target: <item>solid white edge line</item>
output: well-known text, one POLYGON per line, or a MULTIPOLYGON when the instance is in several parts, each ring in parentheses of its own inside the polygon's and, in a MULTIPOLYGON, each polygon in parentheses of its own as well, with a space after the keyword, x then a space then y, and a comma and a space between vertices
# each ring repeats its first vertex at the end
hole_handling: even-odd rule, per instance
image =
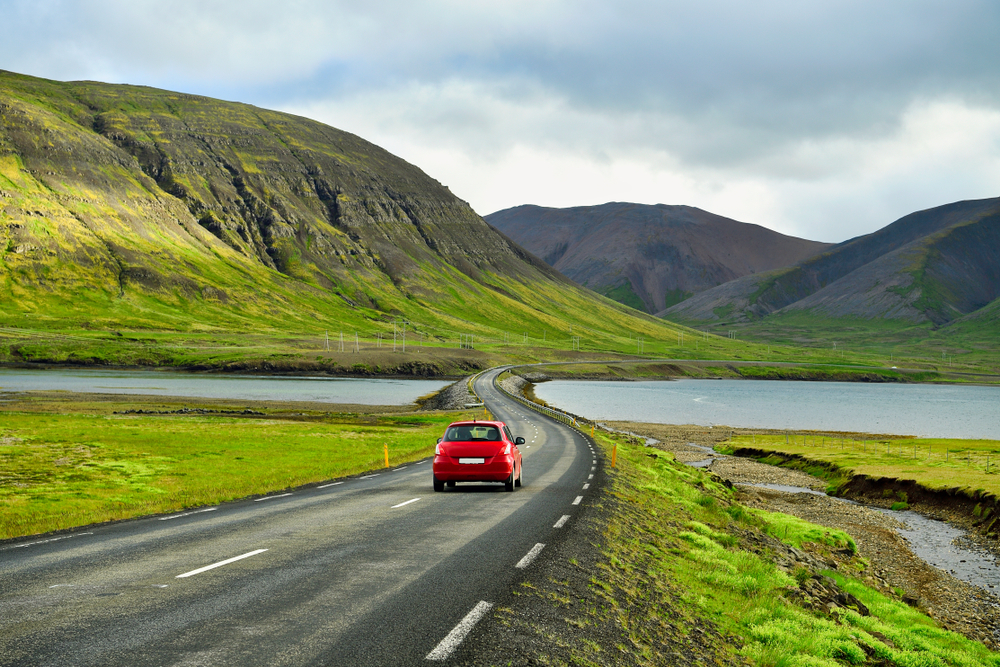
POLYGON ((579 505, 582 500, 583 500, 583 496, 581 495, 582 496, 577 496, 573 502, 572 501, 572 505, 579 505))
POLYGON ((538 543, 514 566, 519 569, 524 569, 534 560, 545 546, 543 543, 538 543))
POLYGON ((22 548, 37 545, 58 541, 68 539, 79 536, 88 535, 92 535, 95 533, 89 532, 83 532, 85 533, 80 533, 41 540, 23 544, 14 545, 8 548, 22 548))
POLYGON ((395 471, 393 472, 403 470, 407 468, 407 466, 403 466, 392 470, 395 471))
POLYGON ((276 498, 286 497, 292 495, 292 493, 285 493, 282 494, 255 499, 254 502, 259 502, 268 500, 276 498))
POLYGON ((567 522, 570 518, 571 515, 564 515, 554 524, 553 528, 562 528, 567 522))
POLYGON ((323 485, 317 487, 317 489, 322 489, 342 484, 344 483, 343 481, 339 481, 337 482, 331 483, 323 485))
POLYGON ((231 558, 178 575, 174 578, 185 578, 244 559, 268 551, 268 549, 260 549, 231 558))
POLYGON ((169 520, 189 516, 200 513, 208 512, 217 510, 217 508, 209 508, 197 510, 179 514, 159 518, 160 521, 169 520))
POLYGON ((398 504, 391 507, 392 509, 399 508, 412 503, 419 501, 421 498, 415 498, 398 504))
POLYGON ((374 473, 376 474, 372 474, 360 477, 359 479, 369 479, 374 477, 379 476, 380 473, 374 473))

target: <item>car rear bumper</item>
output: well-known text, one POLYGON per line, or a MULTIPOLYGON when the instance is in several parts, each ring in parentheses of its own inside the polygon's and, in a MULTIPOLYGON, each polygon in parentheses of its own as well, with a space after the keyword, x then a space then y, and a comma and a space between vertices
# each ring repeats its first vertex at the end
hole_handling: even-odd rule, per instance
POLYGON ((435 456, 433 463, 433 473, 437 480, 446 482, 453 481, 484 481, 501 482, 507 480, 510 476, 514 466, 514 461, 512 457, 494 457, 481 464, 460 464, 457 458, 445 456, 435 456))

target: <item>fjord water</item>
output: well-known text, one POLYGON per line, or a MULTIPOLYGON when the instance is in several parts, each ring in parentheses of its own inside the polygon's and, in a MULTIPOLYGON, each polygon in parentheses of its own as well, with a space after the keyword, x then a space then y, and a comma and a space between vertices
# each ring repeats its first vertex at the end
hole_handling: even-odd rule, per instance
POLYGON ((592 419, 779 429, 845 431, 930 437, 1000 439, 1000 387, 977 386, 738 380, 682 380, 672 381, 551 381, 537 384, 535 394, 555 407, 592 419))
POLYGON ((297 401, 368 405, 404 405, 412 403, 419 397, 447 386, 451 382, 435 380, 368 379, 292 376, 213 375, 158 371, 78 369, 24 370, 0 370, 0 391, 56 390, 87 393, 170 396, 259 401, 297 401))

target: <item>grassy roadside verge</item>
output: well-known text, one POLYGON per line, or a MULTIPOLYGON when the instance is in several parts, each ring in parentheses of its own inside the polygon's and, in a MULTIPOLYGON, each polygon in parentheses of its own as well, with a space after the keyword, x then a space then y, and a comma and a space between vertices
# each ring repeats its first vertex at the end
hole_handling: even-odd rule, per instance
POLYGON ((229 501, 354 474, 385 466, 383 445, 388 445, 391 466, 431 455, 436 438, 456 413, 356 414, 328 414, 285 416, 232 416, 224 414, 113 414, 116 404, 105 404, 95 411, 92 405, 58 403, 49 410, 21 411, 5 409, 0 420, 0 539, 15 537, 229 501))
POLYGON ((1000 665, 1000 657, 979 643, 939 627, 933 619, 900 601, 898 592, 879 588, 847 534, 789 516, 740 506, 720 478, 675 462, 670 454, 643 446, 626 436, 597 435, 610 463, 610 448, 617 445, 617 468, 604 467, 603 492, 589 501, 580 529, 588 532, 584 541, 558 546, 545 568, 532 574, 507 606, 500 606, 494 615, 497 632, 475 636, 466 664, 490 664, 491 657, 518 655, 499 664, 604 665, 750 664, 770 667, 863 665, 936 666, 1000 665))
MULTIPOLYGON (((681 599, 695 612, 740 640, 739 654, 755 665, 785 665, 892 664, 900 665, 975 664, 1000 664, 1000 657, 959 635, 937 628, 932 619, 896 600, 863 584, 860 577, 865 565, 859 558, 834 558, 855 551, 849 535, 818 526, 787 515, 750 510, 732 502, 730 491, 702 472, 671 461, 664 453, 651 458, 649 449, 627 444, 617 445, 621 471, 613 483, 612 492, 638 510, 630 521, 610 524, 608 552, 622 582, 642 577, 645 571, 672 578, 682 591, 681 599), (868 616, 860 613, 861 605, 840 605, 829 613, 802 606, 802 585, 818 574, 832 578, 841 591, 852 596, 870 611, 868 616), (843 563, 837 570, 811 568, 803 563, 787 573, 774 564, 776 545, 768 538, 815 554, 820 561, 843 563)), ((614 440, 601 436, 606 447, 614 440)))

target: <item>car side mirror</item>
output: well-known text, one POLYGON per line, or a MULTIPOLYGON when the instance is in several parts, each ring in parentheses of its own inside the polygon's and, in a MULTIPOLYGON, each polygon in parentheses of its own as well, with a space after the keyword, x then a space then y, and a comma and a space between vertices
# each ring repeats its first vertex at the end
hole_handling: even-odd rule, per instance
POLYGON ((439 437, 437 440, 437 444, 439 444, 443 441, 443 437, 439 437))
POLYGON ((525 439, 522 437, 516 437, 515 440, 515 445, 521 445, 525 444, 525 439))

